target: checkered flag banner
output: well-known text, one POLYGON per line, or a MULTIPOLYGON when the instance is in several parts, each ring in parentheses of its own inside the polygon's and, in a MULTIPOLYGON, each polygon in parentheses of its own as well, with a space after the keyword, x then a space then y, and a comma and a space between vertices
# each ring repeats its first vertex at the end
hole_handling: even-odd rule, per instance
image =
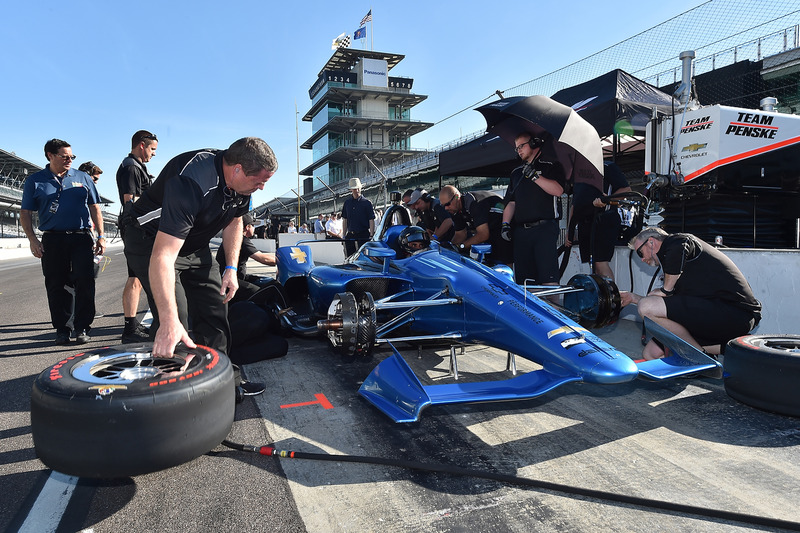
POLYGON ((333 40, 331 49, 335 50, 339 48, 346 48, 350 47, 351 43, 351 37, 349 33, 343 33, 333 40))

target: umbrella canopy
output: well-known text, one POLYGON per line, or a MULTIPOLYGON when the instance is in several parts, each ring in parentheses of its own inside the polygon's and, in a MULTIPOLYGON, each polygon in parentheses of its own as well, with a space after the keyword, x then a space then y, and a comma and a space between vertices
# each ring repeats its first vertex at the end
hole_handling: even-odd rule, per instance
POLYGON ((602 191, 603 171, 603 163, 602 148, 599 136, 593 126, 581 117, 571 108, 542 95, 526 97, 513 97, 500 100, 477 108, 483 115, 486 120, 488 133, 497 135, 512 145, 519 134, 526 132, 538 137, 552 137, 554 150, 559 161, 564 168, 568 181, 588 184, 602 191))

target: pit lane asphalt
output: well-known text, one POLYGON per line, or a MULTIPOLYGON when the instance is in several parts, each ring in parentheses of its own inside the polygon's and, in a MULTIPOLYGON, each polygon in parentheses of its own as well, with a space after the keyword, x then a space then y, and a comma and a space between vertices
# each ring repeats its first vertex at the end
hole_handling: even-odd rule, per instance
MULTIPOLYGON (((255 445, 274 443, 278 449, 392 457, 490 470, 576 486, 796 521, 800 521, 800 420, 757 411, 728 398, 720 380, 685 379, 662 383, 641 381, 613 386, 570 384, 531 401, 436 407, 425 410, 419 423, 396 425, 356 394, 362 379, 388 351, 380 350, 371 361, 345 362, 316 339, 291 339, 288 356, 244 367, 248 377, 268 383, 267 393, 239 405, 230 440, 255 445)), ((122 480, 80 481, 67 506, 59 531, 132 531, 598 531, 751 531, 740 525, 531 490, 480 479, 408 471, 380 466, 270 458, 219 448, 194 461, 162 472, 122 480)), ((32 381, 39 372, 80 348, 53 346, 41 271, 35 259, 0 260, 0 376, 0 530, 16 530, 29 512, 50 471, 36 458, 30 435, 29 400, 32 381)), ((120 247, 106 253, 113 260, 98 279, 98 313, 89 348, 117 344, 121 330, 120 296, 126 273, 120 247)), ((485 372, 504 376, 505 354, 469 346, 458 360, 461 379, 468 381, 485 372)), ((425 380, 449 381, 447 350, 402 350, 408 361, 425 380)), ((630 354, 639 353, 639 328, 623 320, 600 333, 615 346, 630 354)), ((532 364, 517 358, 519 370, 534 369, 532 364)))

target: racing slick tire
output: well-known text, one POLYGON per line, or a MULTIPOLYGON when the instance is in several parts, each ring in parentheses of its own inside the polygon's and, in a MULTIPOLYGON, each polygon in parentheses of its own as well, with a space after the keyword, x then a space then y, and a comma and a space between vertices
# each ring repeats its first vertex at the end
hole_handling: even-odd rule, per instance
POLYGON ((45 465, 64 474, 92 478, 122 478, 153 472, 184 463, 210 451, 226 438, 233 424, 235 403, 234 374, 228 356, 200 345, 196 349, 176 348, 174 358, 152 358, 150 342, 89 351, 68 357, 42 372, 33 383, 31 406, 31 426, 35 452, 45 465))
POLYGON ((738 401, 759 409, 790 416, 800 416, 800 339, 800 335, 747 335, 731 340, 726 347, 724 354, 724 383, 727 394, 738 401))

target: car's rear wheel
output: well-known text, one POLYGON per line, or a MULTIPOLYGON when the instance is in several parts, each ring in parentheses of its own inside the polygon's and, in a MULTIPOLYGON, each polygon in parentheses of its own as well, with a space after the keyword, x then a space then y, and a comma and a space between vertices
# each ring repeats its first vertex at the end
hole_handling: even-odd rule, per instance
POLYGON ((231 363, 226 356, 212 349, 199 346, 195 349, 177 349, 174 358, 155 358, 150 355, 151 344, 124 345, 81 353, 67 358, 42 372, 34 382, 31 403, 31 427, 36 454, 48 467, 69 475, 98 478, 117 478, 149 473, 189 461, 213 449, 227 436, 233 423, 235 402, 234 378, 231 363))

